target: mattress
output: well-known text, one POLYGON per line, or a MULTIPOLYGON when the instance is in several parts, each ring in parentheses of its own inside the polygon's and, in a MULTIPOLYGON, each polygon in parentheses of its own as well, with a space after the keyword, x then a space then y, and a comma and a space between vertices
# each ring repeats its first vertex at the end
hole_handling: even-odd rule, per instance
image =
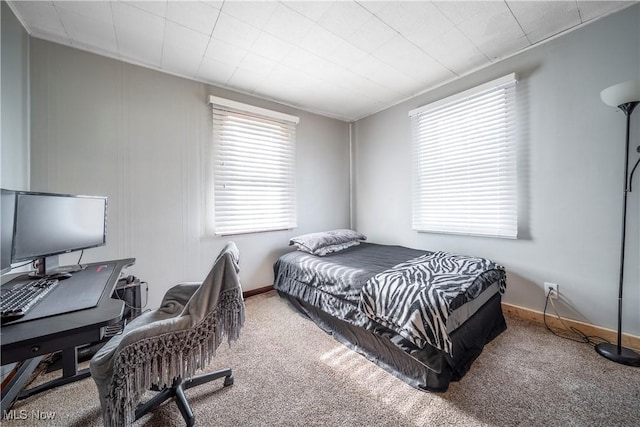
MULTIPOLYGON (((370 278, 407 260, 433 253, 399 246, 362 243, 346 250, 321 257, 300 251, 296 251, 285 254, 276 263, 275 288, 286 293, 302 299, 332 315, 360 327, 375 328, 370 319, 363 315, 358 307, 360 302, 362 288, 370 278)), ((483 290, 480 294, 451 312, 446 323, 447 332, 451 333, 467 320, 494 295, 499 292, 499 283, 493 283, 483 290)))
POLYGON ((373 320, 360 309, 362 288, 375 276, 411 259, 433 253, 397 246, 362 243, 360 245, 321 257, 298 251, 287 253, 280 257, 274 265, 274 288, 296 308, 337 340, 366 357, 371 361, 419 390, 442 392, 448 389, 450 381, 456 381, 464 376, 487 343, 507 329, 501 308, 500 283, 489 283, 472 299, 455 308, 448 318, 446 326, 451 341, 452 351, 448 352, 430 345, 420 347, 388 327, 373 320))

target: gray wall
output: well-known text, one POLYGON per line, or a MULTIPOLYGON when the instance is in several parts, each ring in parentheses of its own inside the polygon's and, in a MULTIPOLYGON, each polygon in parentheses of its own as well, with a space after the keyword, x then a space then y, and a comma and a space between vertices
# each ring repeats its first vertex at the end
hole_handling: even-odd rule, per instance
POLYGON ((29 189, 29 96, 28 59, 29 39, 27 34, 5 1, 1 3, 0 9, 1 19, 1 108, 0 128, 1 132, 0 157, 1 168, 0 177, 0 187, 19 190, 29 189))
MULTIPOLYGON (((373 241, 433 250, 438 249, 489 257, 503 264, 508 272, 508 289, 504 298, 506 302, 542 311, 544 303, 543 281, 558 283, 561 299, 559 309, 564 316, 614 329, 616 324, 624 149, 624 115, 600 101, 600 90, 616 83, 640 77, 640 6, 634 6, 497 64, 357 122, 356 127, 355 161, 356 227, 373 241), (519 152, 520 194, 520 239, 512 240, 420 233, 411 230, 411 155, 409 110, 512 72, 520 76, 518 95, 521 144, 519 152)), ((624 331, 640 336, 640 226, 640 179, 637 175, 635 182, 637 190, 630 194, 624 309, 624 331)), ((634 148, 640 144, 640 112, 633 116, 633 159, 639 158, 634 148)))
MULTIPOLYGON (((348 124, 283 106, 33 38, 31 44, 32 127, 31 160, 31 189, 59 192, 105 195, 109 197, 108 243, 106 247, 88 250, 83 261, 129 257, 136 257, 137 263, 129 271, 150 283, 150 307, 157 306, 166 289, 179 281, 203 279, 217 254, 227 240, 236 241, 240 251, 241 278, 245 290, 271 285, 273 278, 272 266, 277 257, 288 250, 288 239, 294 235, 349 225, 349 193, 348 124), (298 228, 294 230, 252 234, 224 238, 214 237, 207 230, 208 164, 207 159, 212 130, 210 106, 206 104, 210 94, 299 116, 301 121, 297 127, 297 182, 298 228)), ((74 262, 77 254, 64 260, 74 262)))

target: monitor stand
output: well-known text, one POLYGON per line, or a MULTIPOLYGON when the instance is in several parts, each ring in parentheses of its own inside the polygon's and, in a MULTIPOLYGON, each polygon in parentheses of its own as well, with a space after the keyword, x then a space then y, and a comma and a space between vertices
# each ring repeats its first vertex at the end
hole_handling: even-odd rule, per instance
POLYGON ((72 274, 86 269, 86 265, 76 265, 60 267, 59 264, 59 256, 54 256, 39 258, 36 261, 37 269, 28 273, 28 279, 57 279, 62 280, 71 277, 72 274))
POLYGON ((37 278, 43 278, 54 274, 57 272, 59 265, 59 256, 55 254, 54 256, 38 258, 37 260, 37 270, 29 274, 30 277, 37 278))

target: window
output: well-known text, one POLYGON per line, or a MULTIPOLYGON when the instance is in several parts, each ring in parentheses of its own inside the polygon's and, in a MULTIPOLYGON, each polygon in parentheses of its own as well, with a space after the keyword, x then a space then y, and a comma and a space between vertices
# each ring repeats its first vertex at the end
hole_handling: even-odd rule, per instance
POLYGON ((296 117, 212 96, 209 100, 213 111, 213 148, 215 231, 216 235, 225 235, 296 228, 295 172, 295 128, 298 121, 296 117))
POLYGON ((516 132, 515 125, 515 94, 516 76, 512 74, 467 91, 411 111, 414 169, 413 213, 413 230, 420 231, 512 238, 517 238, 516 132))

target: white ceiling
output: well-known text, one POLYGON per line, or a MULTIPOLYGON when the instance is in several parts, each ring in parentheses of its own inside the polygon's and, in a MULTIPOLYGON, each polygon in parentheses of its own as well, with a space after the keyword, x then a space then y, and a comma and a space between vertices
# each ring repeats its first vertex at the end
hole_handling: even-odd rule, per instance
POLYGON ((359 119, 528 48, 549 38, 626 7, 636 2, 606 1, 225 1, 9 1, 10 5, 29 33, 33 36, 271 100, 347 121, 359 119))

